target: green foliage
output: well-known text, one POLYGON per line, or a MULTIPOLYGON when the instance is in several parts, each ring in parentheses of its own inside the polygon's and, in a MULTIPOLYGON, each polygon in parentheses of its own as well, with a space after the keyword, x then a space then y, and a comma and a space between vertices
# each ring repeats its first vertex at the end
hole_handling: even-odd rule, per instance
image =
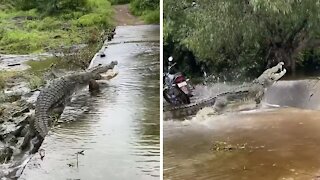
POLYGON ((34 29, 41 31, 45 31, 49 30, 56 29, 60 28, 62 26, 62 22, 56 19, 57 18, 49 17, 45 17, 44 19, 40 21, 34 20, 29 20, 24 23, 25 28, 29 30, 36 30, 34 29))
POLYGON ((110 1, 112 5, 125 4, 130 3, 130 0, 108 0, 110 1))
POLYGON ((38 61, 29 61, 25 63, 31 67, 28 70, 29 74, 32 74, 39 75, 50 69, 50 67, 54 65, 56 62, 57 64, 57 59, 55 58, 47 58, 49 59, 38 61))
MULTIPOLYGON (((0 53, 29 53, 51 51, 56 51, 62 47, 68 47, 74 45, 88 43, 94 43, 98 42, 103 34, 113 27, 111 18, 112 14, 112 8, 110 2, 103 0, 85 0, 84 6, 85 6, 84 10, 80 7, 72 7, 75 5, 69 5, 73 0, 68 0, 66 1, 59 1, 58 7, 66 5, 65 9, 57 14, 48 15, 44 10, 40 12, 39 8, 24 11, 20 10, 10 9, 6 11, 0 11, 0 53), (97 32, 95 37, 92 36, 92 29, 96 29, 97 32), (72 8, 77 8, 71 11, 72 8)), ((16 9, 20 7, 15 4, 16 9)))
POLYGON ((24 10, 36 9, 40 12, 42 13, 51 15, 52 14, 58 14, 73 11, 82 11, 86 10, 87 1, 85 0, 36 0, 38 1, 32 0, 14 0, 15 2, 15 6, 17 9, 24 10))
POLYGON ((130 4, 130 9, 133 14, 137 16, 142 16, 143 19, 148 23, 159 23, 160 19, 160 1, 158 0, 132 0, 130 4))
MULTIPOLYGON (((208 67, 209 71, 214 72, 221 72, 227 69, 238 70, 242 72, 262 71, 266 66, 279 61, 285 61, 286 66, 295 69, 294 65, 298 59, 296 57, 306 49, 315 48, 312 41, 320 38, 320 28, 316 26, 320 23, 319 13, 320 3, 314 0, 290 0, 286 1, 278 0, 250 0, 246 1, 230 0, 217 0, 213 1, 207 0, 196 1, 197 5, 192 6, 192 0, 184 0, 177 3, 173 0, 168 0, 164 2, 164 44, 168 46, 173 43, 176 46, 181 46, 187 49, 195 55, 195 59, 198 64, 202 64, 208 67)), ((164 53, 165 57, 175 53, 169 50, 164 53)))
POLYGON ((81 27, 84 26, 94 26, 94 25, 98 26, 107 27, 109 25, 109 21, 108 20, 103 14, 91 13, 80 17, 76 22, 76 25, 81 27))
POLYGON ((6 84, 6 83, 3 77, 1 75, 0 78, 0 90, 4 89, 6 84))
POLYGON ((28 85, 31 90, 40 88, 42 86, 45 84, 45 80, 42 77, 30 74, 31 75, 29 75, 26 77, 28 81, 28 85))
POLYGON ((7 31, 4 33, 2 38, 0 42, 0 45, 3 46, 12 52, 17 52, 21 51, 26 52, 33 52, 40 49, 44 45, 45 41, 45 37, 39 34, 37 31, 27 32, 20 30, 10 30, 12 31, 7 31))
POLYGON ((150 11, 152 10, 148 10, 144 11, 142 16, 143 20, 147 23, 160 23, 160 8, 159 8, 155 10, 150 11))

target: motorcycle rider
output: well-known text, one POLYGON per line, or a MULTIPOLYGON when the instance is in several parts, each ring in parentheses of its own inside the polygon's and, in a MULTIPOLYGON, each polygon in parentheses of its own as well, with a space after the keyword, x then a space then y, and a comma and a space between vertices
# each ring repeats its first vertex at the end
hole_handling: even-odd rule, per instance
POLYGON ((175 74, 177 71, 174 65, 176 63, 173 62, 173 58, 171 55, 168 59, 168 68, 169 66, 168 72, 171 74, 175 74))

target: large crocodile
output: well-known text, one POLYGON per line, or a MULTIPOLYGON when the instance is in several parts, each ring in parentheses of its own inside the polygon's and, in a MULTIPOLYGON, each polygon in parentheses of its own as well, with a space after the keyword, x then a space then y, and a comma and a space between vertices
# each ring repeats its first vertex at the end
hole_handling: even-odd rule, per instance
POLYGON ((242 101, 255 100, 256 104, 260 104, 264 94, 266 88, 270 87, 271 85, 285 75, 286 71, 284 67, 284 63, 280 61, 277 65, 264 71, 259 77, 250 83, 247 83, 229 91, 221 93, 213 97, 199 101, 199 102, 189 104, 175 107, 171 107, 167 109, 164 109, 164 117, 168 118, 172 118, 183 117, 192 115, 196 114, 199 110, 203 108, 212 106, 216 112, 221 112, 229 104, 236 101, 242 101))
MULTIPOLYGON (((115 65, 117 65, 117 61, 113 61, 109 64, 105 65, 100 65, 83 72, 79 72, 61 77, 54 80, 46 87, 42 89, 37 99, 35 109, 35 114, 30 123, 30 129, 28 133, 25 137, 24 141, 21 147, 23 149, 28 146, 30 139, 36 136, 38 142, 36 142, 32 151, 34 153, 41 144, 44 138, 47 134, 55 117, 59 117, 62 113, 65 107, 66 103, 70 101, 73 93, 77 90, 88 85, 92 86, 96 89, 97 83, 94 81, 109 78, 110 80, 110 76, 105 78, 105 73, 109 70, 114 68, 115 65)), ((117 75, 118 74, 114 74, 113 77, 117 75)))

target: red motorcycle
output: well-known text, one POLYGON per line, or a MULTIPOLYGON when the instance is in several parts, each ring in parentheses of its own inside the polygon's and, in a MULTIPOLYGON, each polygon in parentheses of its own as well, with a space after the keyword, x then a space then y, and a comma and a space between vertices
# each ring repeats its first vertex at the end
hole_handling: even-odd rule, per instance
POLYGON ((174 105, 189 104, 190 102, 190 97, 193 97, 192 93, 191 89, 192 89, 188 79, 186 79, 184 75, 180 72, 172 74, 170 72, 172 67, 176 65, 176 63, 170 65, 173 59, 172 57, 169 57, 169 65, 168 70, 164 75, 163 80, 164 78, 164 87, 163 94, 166 101, 171 104, 174 105))

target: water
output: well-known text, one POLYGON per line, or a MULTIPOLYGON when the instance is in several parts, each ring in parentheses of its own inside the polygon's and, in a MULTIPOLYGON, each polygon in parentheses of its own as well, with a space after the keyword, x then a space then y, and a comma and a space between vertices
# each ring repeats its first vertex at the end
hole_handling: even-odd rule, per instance
POLYGON ((118 60, 117 70, 120 74, 103 86, 101 93, 96 96, 92 96, 85 90, 78 93, 71 104, 62 115, 61 121, 66 121, 70 123, 62 123, 54 129, 51 134, 47 136, 41 148, 45 150, 45 158, 41 161, 38 154, 31 160, 20 179, 42 180, 59 179, 140 179, 159 179, 160 174, 159 105, 159 41, 159 26, 147 25, 140 26, 117 26, 115 38, 103 48, 106 58, 96 57, 92 64, 108 63, 113 60, 118 60), (78 154, 78 168, 76 152, 84 150, 84 155, 78 154))
POLYGON ((217 116, 207 115, 204 109, 202 116, 198 115, 185 120, 169 120, 164 122, 164 175, 165 179, 213 179, 222 180, 257 179, 268 180, 273 179, 277 180, 296 179, 320 179, 320 156, 319 158, 320 147, 318 144, 320 140, 320 114, 319 110, 320 84, 317 80, 295 80, 291 81, 280 81, 267 91, 265 98, 263 108, 254 110, 227 113, 217 116), (268 103, 281 105, 279 108, 271 108, 264 105, 268 103))

